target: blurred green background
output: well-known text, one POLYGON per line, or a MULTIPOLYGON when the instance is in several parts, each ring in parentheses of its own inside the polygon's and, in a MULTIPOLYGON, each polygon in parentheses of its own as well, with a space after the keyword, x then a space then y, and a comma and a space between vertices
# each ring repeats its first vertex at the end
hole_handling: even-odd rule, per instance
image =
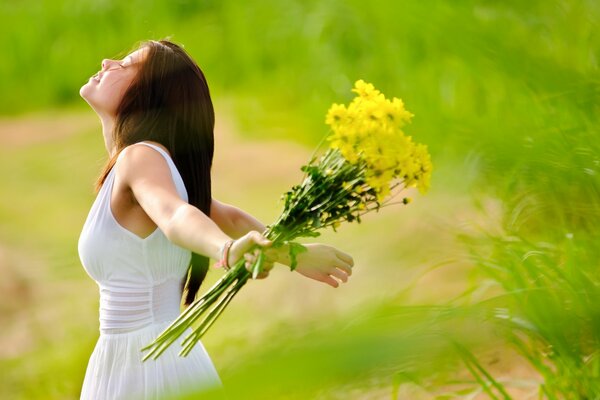
MULTIPOLYGON (((142 40, 167 37, 185 46, 206 74, 217 113, 213 196, 247 211, 267 224, 282 210, 278 198, 301 178, 300 168, 325 132, 324 115, 331 103, 348 103, 354 80, 365 79, 389 97, 401 97, 415 118, 405 132, 430 147, 434 168, 431 192, 406 206, 391 206, 366 217, 361 225, 344 225, 338 233, 326 232, 319 239, 353 255, 356 272, 336 290, 278 266, 267 279, 249 283, 202 341, 234 398, 331 399, 530 398, 579 399, 600 397, 600 269, 599 260, 600 188, 600 73, 600 3, 593 1, 252 1, 47 1, 0 1, 0 36, 5 40, 0 65, 0 274, 0 399, 78 399, 86 365, 98 335, 98 288, 81 267, 77 252, 78 236, 94 198, 92 185, 106 156, 99 120, 77 92, 105 58, 120 58, 142 40)), ((220 275, 210 271, 204 290, 220 275)))

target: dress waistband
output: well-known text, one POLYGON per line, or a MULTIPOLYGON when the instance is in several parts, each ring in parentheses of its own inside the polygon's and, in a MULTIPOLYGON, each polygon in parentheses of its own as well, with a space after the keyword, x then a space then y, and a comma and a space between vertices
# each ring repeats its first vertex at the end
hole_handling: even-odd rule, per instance
POLYGON ((181 292, 181 281, 177 279, 168 279, 162 283, 149 287, 119 286, 111 284, 100 284, 100 333, 122 333, 131 332, 145 327, 154 323, 175 319, 180 314, 181 292))

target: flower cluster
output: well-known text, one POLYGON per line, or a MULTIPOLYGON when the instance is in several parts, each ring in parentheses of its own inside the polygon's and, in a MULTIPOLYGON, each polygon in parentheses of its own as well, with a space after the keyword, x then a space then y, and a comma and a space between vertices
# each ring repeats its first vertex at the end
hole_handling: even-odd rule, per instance
POLYGON ((365 182, 377 192, 377 200, 381 201, 390 194, 392 183, 396 178, 401 179, 405 187, 417 187, 421 193, 425 193, 429 188, 432 165, 427 146, 413 142, 412 138, 404 134, 402 128, 411 121, 413 114, 405 109, 403 101, 395 97, 390 101, 371 84, 358 79, 353 90, 357 95, 347 107, 342 104, 333 104, 328 111, 325 122, 331 127, 333 133, 327 138, 330 142, 330 147, 338 150, 347 161, 353 164, 365 164, 365 182))

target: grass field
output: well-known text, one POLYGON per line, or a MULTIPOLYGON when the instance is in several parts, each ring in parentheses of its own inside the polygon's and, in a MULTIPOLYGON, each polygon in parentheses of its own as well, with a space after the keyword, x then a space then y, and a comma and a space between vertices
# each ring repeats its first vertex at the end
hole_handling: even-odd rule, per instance
MULTIPOLYGON (((125 53, 138 40, 171 35, 188 49, 206 73, 217 110, 214 196, 245 209, 265 223, 273 220, 281 208, 276 199, 302 176, 299 169, 325 131, 324 115, 331 102, 347 102, 354 79, 370 81, 389 97, 401 97, 416 117, 406 132, 430 147, 435 168, 431 192, 405 207, 393 206, 318 239, 352 254, 357 265, 351 280, 336 290, 277 267, 266 281, 251 282, 203 341, 235 398, 329 399, 512 398, 582 399, 598 397, 600 328, 597 322, 600 198, 599 90, 600 8, 594 1, 504 2, 272 1, 255 2, 156 2, 143 7, 140 2, 45 1, 0 3, 0 33, 6 40, 6 57, 0 58, 0 106, 0 167, 6 172, 0 176, 0 289, 3 293, 0 342, 0 397, 24 399, 77 398, 86 363, 97 337, 98 289, 81 268, 77 253, 77 238, 93 197, 91 185, 105 156, 98 119, 77 95, 79 87, 97 70, 101 59, 125 53)), ((211 270, 205 288, 219 276, 211 270)))
MULTIPOLYGON (((228 311, 203 341, 226 379, 230 379, 233 387, 243 387, 247 396, 261 393, 261 387, 248 380, 244 360, 266 363, 277 361, 278 346, 289 347, 279 334, 285 332, 301 348, 290 356, 296 368, 313 365, 315 354, 331 346, 333 354, 350 354, 358 364, 351 368, 348 359, 332 359, 331 369, 322 377, 332 385, 345 385, 344 376, 359 375, 365 354, 376 348, 391 350, 377 342, 378 326, 361 323, 341 341, 335 340, 340 326, 356 319, 368 319, 390 307, 417 306, 403 311, 409 318, 400 325, 385 328, 400 335, 404 324, 415 330, 427 329, 428 317, 417 312, 423 303, 430 304, 459 295, 468 285, 468 267, 455 236, 457 224, 466 229, 480 218, 461 186, 446 192, 436 191, 405 208, 391 207, 366 218, 364 224, 344 227, 338 234, 326 233, 320 241, 333 244, 353 255, 357 264, 352 279, 337 290, 304 278, 280 266, 267 281, 252 282, 237 298, 228 311), (309 357, 301 346, 311 342, 321 350, 309 357), (355 339, 363 337, 362 349, 353 349, 355 339), (428 273, 437 264, 439 269, 428 273)), ((3 273, 9 277, 4 288, 10 294, 3 317, 10 328, 3 335, 3 364, 10 373, 5 376, 4 393, 30 398, 61 398, 75 395, 97 335, 97 288, 80 266, 75 245, 80 228, 93 198, 90 185, 80 183, 92 181, 104 151, 100 131, 88 126, 97 123, 94 116, 64 113, 61 117, 51 116, 52 120, 62 122, 62 130, 57 126, 57 137, 35 138, 35 132, 28 130, 41 124, 49 116, 31 116, 9 125, 22 129, 21 144, 15 140, 2 153, 3 166, 12 172, 4 177, 3 187, 12 187, 12 199, 23 199, 16 204, 6 197, 1 206, 4 215, 2 236, 6 251, 3 273), (78 120, 82 131, 61 133, 71 127, 78 120), (83 176, 74 177, 74 169, 83 176), (34 379, 38 384, 26 385, 34 379)), ((218 147, 231 149, 215 154, 215 197, 241 207, 266 222, 273 220, 281 208, 276 198, 302 175, 298 168, 310 155, 311 148, 284 141, 246 140, 239 136, 239 128, 227 119, 229 104, 225 101, 216 106, 226 115, 218 119, 216 134, 218 147), (253 170, 230 167, 237 163, 241 166, 253 162, 253 170)), ((314 368, 302 379, 304 391, 324 390, 314 368)), ((405 332, 397 341, 395 351, 386 356, 402 354, 405 344, 418 339, 405 332)), ((374 382, 380 391, 391 392, 391 378, 389 374, 374 382)), ((293 375, 277 378, 282 383, 290 383, 293 375)), ((206 288, 219 274, 211 271, 206 288)), ((259 369, 277 371, 277 363, 259 369)), ((450 165, 447 170, 465 169, 460 165, 450 165)), ((448 367, 457 364, 447 355, 448 367)), ((443 167, 436 179, 445 179, 443 167)), ((307 394, 297 388, 298 399, 307 394)), ((373 359, 373 368, 384 354, 373 359)), ((6 124, 1 133, 7 136, 6 124)), ((374 390, 368 385, 361 390, 374 390)))

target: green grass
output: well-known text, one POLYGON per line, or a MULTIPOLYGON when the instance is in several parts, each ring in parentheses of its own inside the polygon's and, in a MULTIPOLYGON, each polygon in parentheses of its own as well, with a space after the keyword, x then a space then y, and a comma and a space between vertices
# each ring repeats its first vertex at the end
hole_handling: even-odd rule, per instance
MULTIPOLYGON (((325 232, 320 239, 352 254, 359 265, 349 285, 334 289, 279 268, 267 282, 251 282, 203 340, 231 392, 245 391, 248 396, 260 396, 259 375, 247 375, 245 363, 260 362, 254 372, 269 371, 273 376, 269 390, 283 397, 288 382, 309 382, 294 392, 297 399, 308 393, 338 394, 377 390, 391 393, 394 385, 406 385, 406 378, 393 380, 397 374, 431 379, 427 372, 433 363, 442 377, 450 376, 457 362, 443 337, 436 337, 436 353, 420 361, 414 352, 433 343, 422 341, 421 333, 450 328, 460 331, 466 329, 449 316, 463 313, 462 321, 469 319, 468 313, 460 308, 411 307, 410 288, 435 263, 447 263, 451 248, 452 233, 446 230, 443 236, 436 225, 420 224, 429 219, 441 218, 467 199, 461 192, 465 183, 442 192, 437 185, 430 195, 405 207, 388 208, 365 218, 362 225, 349 225, 337 233, 325 232), (371 321, 383 318, 386 313, 401 325, 385 324, 385 331, 371 321), (415 250, 415 242, 426 242, 427 255, 415 250), (401 368, 391 361, 407 359, 411 363, 401 368), (346 329, 342 341, 338 341, 340 329, 346 329), (439 211, 435 217, 428 210, 434 207, 439 211), (366 365, 365 354, 373 357, 366 365)), ((74 135, 25 146, 4 148, 1 152, 1 167, 12 172, 2 176, 2 187, 11 187, 11 195, 0 200, 0 212, 5 216, 0 233, 1 242, 14 248, 22 261, 8 267, 18 271, 28 268, 25 284, 34 294, 32 299, 15 299, 15 305, 5 317, 10 329, 4 333, 5 341, 16 331, 21 338, 17 357, 0 360, 0 368, 10 372, 3 376, 0 397, 53 399, 76 397, 97 335, 98 291, 81 266, 76 251, 76 239, 93 199, 91 184, 105 154, 99 126, 96 130, 83 131, 74 135), (40 261, 35 264, 26 263, 29 257, 40 261)), ((235 175, 223 169, 222 163, 215 172, 218 185, 216 196, 240 206, 267 223, 278 214, 277 200, 282 190, 294 182, 291 176, 266 179, 242 168, 235 175)), ((266 140, 255 167, 286 162, 285 154, 271 153, 266 140)), ((442 182, 462 165, 438 159, 443 172, 433 180, 442 182)), ((426 289, 430 298, 439 298, 440 288, 426 289)), ((205 289, 218 277, 217 271, 210 271, 205 289)), ((480 334, 475 338, 464 338, 474 345, 482 338, 480 334)), ((239 142, 227 151, 238 153, 239 142)), ((219 111, 227 107, 219 102, 219 111)))
MULTIPOLYGON (((99 67, 101 59, 127 51, 135 41, 169 35, 185 45, 206 73, 215 100, 227 100, 245 138, 294 140, 312 147, 325 132, 324 115, 331 102, 346 103, 352 96, 353 81, 362 77, 390 97, 401 97, 416 118, 405 131, 430 147, 435 169, 431 193, 401 211, 370 219, 364 226, 348 226, 342 233, 323 235, 323 241, 341 246, 373 268, 353 278, 352 289, 331 295, 280 275, 270 294, 280 306, 267 317, 262 313, 272 297, 262 298, 260 288, 254 285, 234 303, 206 340, 234 391, 248 386, 248 399, 269 379, 259 374, 268 370, 282 385, 304 379, 310 384, 290 394, 353 398, 361 387, 402 393, 411 383, 432 397, 480 391, 503 398, 502 387, 517 399, 518 380, 529 379, 527 391, 548 399, 595 398, 599 395, 597 300, 600 277, 597 272, 600 207, 599 111, 600 7, 594 1, 471 1, 444 2, 342 1, 182 2, 166 3, 67 1, 0 3, 5 54, 0 60, 0 85, 2 114, 12 115, 49 107, 88 108, 78 96, 78 89, 99 67), (454 311, 447 321, 429 313, 394 325, 390 332, 371 323, 339 344, 334 339, 337 328, 380 293, 390 315, 406 315, 397 307, 438 304, 454 311), (425 325, 438 333, 462 331, 473 323, 490 333, 482 343, 466 334, 460 346, 419 358, 408 352, 420 348, 407 333, 425 325), (334 313, 330 330, 298 337, 285 357, 286 341, 274 341, 273 345, 247 352, 261 332, 296 333, 325 318, 328 311, 334 313), (501 375, 492 364, 484 362, 488 350, 510 346, 521 355, 512 362, 538 373, 542 383, 530 376, 501 375), (378 335, 387 332, 396 339, 386 343, 395 373, 383 367, 387 361, 377 345, 378 335), (373 348, 374 362, 361 371, 351 357, 364 359, 363 348, 373 348), (231 361, 237 358, 221 335, 239 345, 239 365, 231 361), (404 369, 406 359, 433 362, 404 369), (300 301, 305 290, 314 295, 313 303, 300 301), (462 363, 457 376, 443 372, 462 363), (324 368, 310 370, 316 358, 324 368), (322 357, 331 348, 338 357, 322 357), (301 366, 299 370, 287 371, 287 364, 301 366), (463 376, 467 364, 475 376, 463 376), (464 385, 456 390, 451 381, 459 380, 464 385), (278 331, 278 320, 288 324, 278 331)), ((81 272, 73 243, 92 198, 90 184, 105 150, 97 131, 19 150, 0 149, 1 185, 9 194, 0 197, 0 238, 12 247, 37 250, 50 268, 43 274, 73 282, 69 294, 85 299, 78 309, 91 327, 95 321, 93 284, 81 272)), ((71 341, 64 355, 39 344, 19 359, 1 362, 0 368, 11 371, 3 381, 2 390, 24 398, 73 398, 91 340, 90 336, 65 334, 71 341), (49 371, 59 365, 65 372, 53 379, 49 371)), ((278 199, 283 182, 263 183, 259 186, 219 187, 221 194, 266 221, 278 212, 267 199, 278 199)), ((57 305, 66 320, 70 310, 66 300, 57 305)), ((274 395, 284 399, 284 390, 269 382, 274 395)), ((60 339, 50 336, 47 343, 58 344, 60 339)))

